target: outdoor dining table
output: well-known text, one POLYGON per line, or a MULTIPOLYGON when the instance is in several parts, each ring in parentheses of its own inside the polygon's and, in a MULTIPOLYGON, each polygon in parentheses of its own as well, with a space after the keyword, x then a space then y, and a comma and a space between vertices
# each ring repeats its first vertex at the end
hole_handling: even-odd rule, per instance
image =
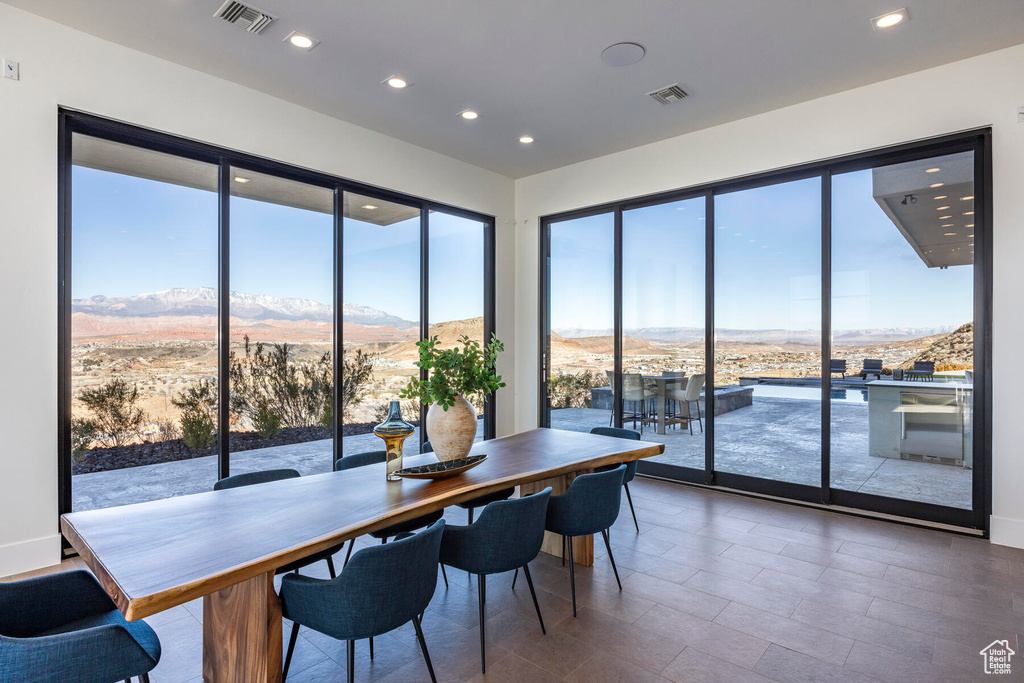
POLYGON ((686 377, 671 377, 647 375, 641 376, 645 382, 652 382, 656 384, 657 391, 656 410, 656 433, 661 434, 666 434, 667 418, 667 385, 670 383, 682 383, 685 387, 686 377))
MULTIPOLYGON (((662 454, 664 445, 550 429, 537 429, 475 444, 471 453, 489 456, 480 466, 449 479, 386 481, 384 464, 106 509, 68 513, 61 517, 61 531, 89 567, 128 620, 136 620, 203 597, 203 680, 236 683, 278 682, 282 674, 282 612, 273 582, 277 568, 375 530, 505 488, 519 485, 522 496, 552 486, 554 494, 564 493, 574 478, 598 467, 662 454)), ((593 564, 593 540, 591 536, 574 538, 574 556, 580 564, 593 564)), ((561 553, 560 538, 547 534, 544 549, 553 554, 561 553)), ((432 454, 407 458, 407 466, 432 462, 432 454)))

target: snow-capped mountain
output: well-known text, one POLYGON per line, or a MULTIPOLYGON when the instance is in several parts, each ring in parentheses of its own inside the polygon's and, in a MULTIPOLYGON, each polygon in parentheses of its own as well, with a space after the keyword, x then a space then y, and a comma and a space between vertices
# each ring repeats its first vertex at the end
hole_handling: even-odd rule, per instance
MULTIPOLYGON (((217 314, 218 297, 215 288, 179 288, 129 297, 115 297, 97 296, 72 301, 72 312, 101 316, 126 317, 187 316, 208 316, 217 314)), ((251 320, 295 320, 330 321, 334 318, 332 308, 314 300, 295 298, 282 298, 236 292, 232 292, 230 298, 231 316, 251 320)), ((344 322, 372 326, 390 326, 400 330, 416 327, 419 323, 406 320, 377 309, 350 303, 343 303, 342 311, 344 322)))

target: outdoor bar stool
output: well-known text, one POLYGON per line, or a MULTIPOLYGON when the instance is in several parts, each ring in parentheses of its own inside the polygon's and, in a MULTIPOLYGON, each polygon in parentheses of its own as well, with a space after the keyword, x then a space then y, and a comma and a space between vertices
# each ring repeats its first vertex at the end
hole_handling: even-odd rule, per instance
POLYGON ((292 574, 283 577, 280 593, 283 615, 292 621, 292 628, 281 680, 286 679, 300 627, 305 626, 339 640, 347 640, 347 681, 354 682, 355 640, 384 634, 412 621, 431 680, 436 681, 420 622, 420 616, 428 606, 435 590, 439 552, 445 521, 438 520, 425 530, 387 545, 365 548, 355 553, 337 578, 326 580, 292 574))
POLYGON ((464 527, 448 525, 444 532, 440 552, 440 562, 477 575, 480 629, 481 672, 486 674, 485 630, 486 576, 522 568, 528 583, 542 631, 546 631, 528 565, 539 554, 543 541, 546 515, 552 488, 548 487, 540 492, 520 498, 493 502, 486 506, 476 522, 464 527))
MULTIPOLYGON (((624 463, 626 470, 623 485, 637 532, 639 534, 639 527, 628 486, 628 483, 633 480, 637 471, 638 460, 634 460, 624 463)), ((641 436, 637 431, 610 427, 595 427, 590 432, 591 434, 621 438, 632 440, 640 440, 641 436)), ((599 472, 612 470, 618 467, 618 465, 609 465, 595 469, 595 471, 599 472)))
POLYGON ((126 621, 99 583, 88 571, 76 570, 20 581, 0 584, 0 679, 28 683, 47 683, 55 681, 73 681, 77 683, 109 683, 138 677, 142 683, 149 683, 149 673, 160 661, 161 651, 159 639, 151 627, 143 621, 126 621))
MULTIPOLYGON (((475 508, 484 507, 490 503, 509 499, 515 492, 515 487, 504 489, 466 501, 456 504, 457 507, 467 510, 468 514, 468 523, 473 525, 475 508)), ((423 453, 432 453, 433 449, 428 439, 423 444, 423 453)))
POLYGON ((620 508, 622 486, 627 466, 623 464, 612 470, 582 475, 575 478, 565 494, 552 496, 549 501, 546 524, 546 530, 563 536, 563 546, 568 548, 573 614, 576 617, 575 581, 572 537, 601 532, 620 591, 621 586, 610 545, 608 533, 617 518, 620 508))
MULTIPOLYGON (((272 469, 234 475, 218 480, 214 485, 214 491, 224 490, 301 477, 300 473, 293 469, 272 469)), ((274 572, 279 575, 294 572, 320 561, 326 561, 330 577, 334 578, 336 574, 332 556, 341 550, 343 544, 327 549, 278 568, 274 572)))

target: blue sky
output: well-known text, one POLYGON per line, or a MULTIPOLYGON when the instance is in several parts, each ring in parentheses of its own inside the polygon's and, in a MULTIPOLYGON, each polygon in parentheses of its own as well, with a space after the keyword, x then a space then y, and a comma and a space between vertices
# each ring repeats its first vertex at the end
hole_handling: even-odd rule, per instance
MULTIPOLYGON (((732 329, 818 329, 820 325, 820 183, 815 178, 716 196, 716 237, 716 327, 732 329)), ((873 199, 870 169, 833 178, 833 330, 960 325, 973 319, 973 267, 927 268, 873 199)), ((630 211, 624 214, 623 293, 625 327, 703 327, 704 214, 702 198, 630 211)), ((603 329, 612 327, 612 214, 603 214, 552 225, 551 312, 553 329, 603 329)))
MULTIPOLYGON (((95 295, 128 296, 174 288, 217 287, 217 197, 215 193, 74 166, 72 297, 83 298, 95 295)), ((239 292, 311 299, 327 304, 332 303, 333 255, 332 216, 241 198, 231 198, 231 289, 239 292)), ((345 221, 343 287, 346 301, 376 308, 409 320, 419 319, 419 220, 414 219, 382 227, 349 219, 345 221)), ((429 301, 432 321, 463 319, 483 315, 483 230, 480 223, 436 212, 430 217, 431 296, 429 301)))

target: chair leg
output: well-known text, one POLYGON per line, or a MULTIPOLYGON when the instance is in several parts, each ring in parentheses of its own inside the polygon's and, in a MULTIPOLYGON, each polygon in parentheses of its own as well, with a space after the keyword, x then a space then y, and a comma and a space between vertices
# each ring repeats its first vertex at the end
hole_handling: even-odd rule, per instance
POLYGON ((472 525, 473 524, 474 516, 474 508, 469 508, 468 511, 468 524, 472 525))
POLYGON ((335 567, 333 562, 333 558, 329 556, 325 559, 328 567, 329 573, 331 579, 335 579, 336 577, 335 567))
POLYGON ((701 414, 699 403, 699 400, 696 404, 697 411, 698 417, 698 421, 700 429, 700 433, 703 433, 702 419, 701 414))
POLYGON ((562 539, 562 566, 565 567, 566 555, 566 538, 563 534, 562 539))
POLYGON ((630 507, 637 533, 639 534, 639 528, 637 519, 631 498, 630 492, 628 486, 628 482, 623 484, 629 506, 630 507))
POLYGON ((144 673, 139 676, 140 680, 140 683, 150 683, 150 679, 148 673, 144 673))
POLYGON ((387 543, 387 538, 385 537, 381 539, 381 544, 383 545, 387 543))
POLYGON ((421 649, 432 683, 436 683, 436 679, 422 630, 420 620, 414 616, 413 622, 416 633, 421 649))
POLYGON ((374 658, 374 644, 372 636, 369 640, 370 659, 373 660, 374 658))
POLYGON ((614 559, 610 546, 610 543, 608 534, 608 530, 601 531, 608 555, 612 565, 613 569, 620 591, 623 590, 622 589, 614 559))
POLYGON ((347 640, 347 679, 348 683, 355 683, 354 669, 355 651, 355 640, 347 640))
POLYGON ((447 576, 446 577, 445 565, 442 563, 440 566, 446 589, 448 589, 449 586, 447 576))
POLYGON ((485 611, 486 589, 486 575, 480 574, 478 578, 479 613, 480 627, 481 674, 486 674, 485 630, 485 611))
POLYGON ((355 539, 354 538, 350 540, 347 551, 345 559, 343 564, 343 568, 346 566, 352 554, 355 539))
POLYGON ((573 616, 576 617, 577 615, 575 588, 574 563, 572 542, 571 537, 567 543, 570 574, 570 581, 573 611, 573 616))
POLYGON ((291 661, 299 632, 299 625, 297 622, 293 622, 292 629, 289 641, 289 645, 284 663, 283 670, 282 683, 286 680, 291 661))
POLYGON ((542 633, 546 635, 546 630, 537 598, 528 565, 524 565, 523 568, 526 579, 531 592, 531 594, 535 607, 540 625, 542 629, 542 633))
POLYGON ((513 580, 512 585, 512 590, 514 590, 516 582, 518 575, 519 570, 518 567, 515 571, 513 580))

